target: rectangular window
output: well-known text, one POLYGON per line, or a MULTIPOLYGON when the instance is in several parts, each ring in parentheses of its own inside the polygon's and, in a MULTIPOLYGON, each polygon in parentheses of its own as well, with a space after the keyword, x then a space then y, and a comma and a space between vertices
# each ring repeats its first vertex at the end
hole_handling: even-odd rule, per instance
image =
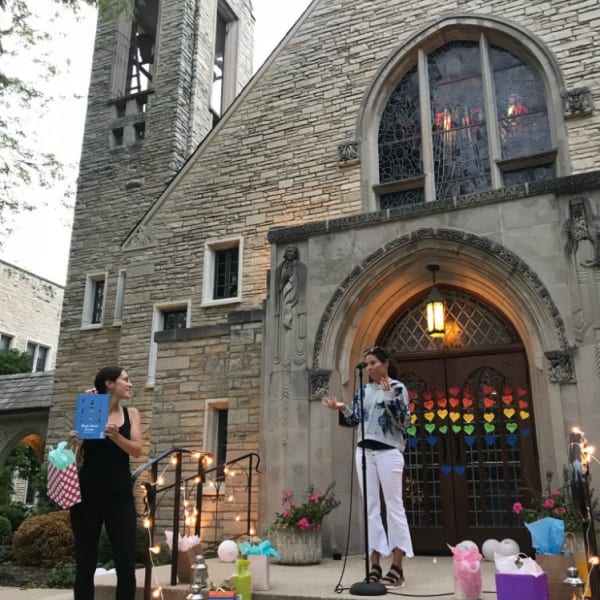
POLYGON ((224 468, 227 458, 227 438, 228 416, 228 408, 221 408, 217 410, 217 430, 216 451, 215 460, 216 458, 216 463, 219 467, 217 479, 224 482, 225 477, 224 468))
POLYGON ((116 296, 115 303, 114 322, 119 324, 122 320, 123 314, 123 309, 126 286, 126 270, 120 270, 118 275, 116 296))
POLYGON ((164 331, 168 330, 181 329, 186 328, 187 324, 187 307, 185 307, 180 309, 162 310, 163 328, 164 331))
MULTIPOLYGON (((227 434, 228 424, 228 412, 229 404, 227 399, 212 399, 206 401, 204 415, 204 431, 203 448, 212 454, 214 459, 213 465, 218 467, 216 478, 217 482, 225 482, 224 466, 227 460, 227 454, 228 438, 227 434)), ((214 493, 215 487, 206 485, 205 489, 205 493, 214 493)), ((220 491, 224 490, 221 485, 220 491)))
POLYGON ((243 251, 242 237, 207 241, 205 245, 203 291, 203 305, 237 302, 241 300, 241 291, 242 277, 241 270, 243 251))
POLYGON ((147 0, 136 6, 136 20, 132 23, 130 39, 126 94, 131 95, 147 91, 152 82, 155 59, 155 54, 159 5, 159 0, 147 0))
POLYGON ((49 347, 33 342, 28 342, 26 351, 30 358, 32 367, 32 372, 44 372, 48 363, 49 351, 49 347))
POLYGON ((82 319, 82 326, 100 326, 103 320, 106 285, 106 273, 87 275, 84 296, 82 319))
POLYGON ((4 333, 0 333, 0 351, 4 351, 10 349, 12 346, 14 336, 9 335, 4 333))

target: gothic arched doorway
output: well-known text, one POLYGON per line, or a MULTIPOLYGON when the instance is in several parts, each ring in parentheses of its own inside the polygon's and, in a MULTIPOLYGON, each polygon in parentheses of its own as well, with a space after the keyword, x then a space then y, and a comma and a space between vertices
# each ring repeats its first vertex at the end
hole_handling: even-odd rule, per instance
POLYGON ((447 288, 443 292, 446 303, 446 337, 435 341, 426 333, 425 300, 421 299, 402 309, 383 331, 380 341, 391 353, 398 365, 400 377, 408 386, 413 414, 405 452, 405 503, 416 552, 421 554, 447 552, 446 543, 455 544, 467 538, 481 545, 488 538, 503 539, 509 537, 518 541, 524 551, 530 548, 529 534, 511 510, 514 502, 523 498, 527 488, 539 489, 540 483, 533 410, 525 352, 521 340, 513 327, 502 315, 480 299, 463 291, 447 288))

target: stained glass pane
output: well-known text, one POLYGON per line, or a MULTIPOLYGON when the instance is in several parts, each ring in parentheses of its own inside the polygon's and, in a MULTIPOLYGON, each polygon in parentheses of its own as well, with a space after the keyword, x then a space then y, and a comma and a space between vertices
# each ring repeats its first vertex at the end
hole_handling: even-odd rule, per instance
POLYGON ((498 118, 498 127, 501 143, 502 158, 511 158, 544 152, 552 147, 545 94, 543 85, 538 74, 523 62, 506 50, 491 46, 490 55, 496 94, 496 106, 498 118))
POLYGON ((387 194, 382 194, 380 197, 380 206, 382 210, 391 208, 421 204, 424 202, 424 192, 423 188, 404 190, 387 194))
POLYGON ((379 175, 381 183, 401 180, 421 175, 423 171, 421 153, 421 124, 417 68, 413 67, 402 79, 390 96, 381 118, 378 137, 379 163, 379 175))
POLYGON ((485 122, 479 44, 475 42, 451 42, 428 55, 428 72, 430 88, 435 181, 437 198, 468 194, 489 189, 491 185, 487 132, 485 122))

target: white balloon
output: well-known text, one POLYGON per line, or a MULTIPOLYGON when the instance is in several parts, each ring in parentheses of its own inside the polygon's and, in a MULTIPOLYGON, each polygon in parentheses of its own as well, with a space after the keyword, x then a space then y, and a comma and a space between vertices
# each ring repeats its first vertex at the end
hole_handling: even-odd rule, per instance
POLYGON ((499 549, 498 551, 501 555, 506 556, 510 556, 519 554, 520 550, 519 544, 515 540, 508 538, 501 540, 499 545, 499 549))
POLYGON ((494 561, 494 553, 500 553, 500 542, 495 539, 488 539, 483 543, 481 552, 485 559, 489 561, 494 561))
POLYGON ((464 540, 459 543, 458 543, 456 547, 461 549, 461 550, 465 551, 473 549, 479 551, 479 549, 476 543, 470 540, 464 540))
POLYGON ((234 562, 237 558, 239 553, 237 544, 232 540, 225 540, 220 543, 217 551, 219 559, 223 562, 229 563, 234 562))

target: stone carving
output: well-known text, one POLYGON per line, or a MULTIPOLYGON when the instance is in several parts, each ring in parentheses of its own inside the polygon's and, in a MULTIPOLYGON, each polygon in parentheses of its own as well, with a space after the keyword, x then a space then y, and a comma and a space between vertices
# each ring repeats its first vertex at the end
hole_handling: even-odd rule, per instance
POLYGON ((586 116, 592 113, 594 107, 592 94, 590 88, 586 87, 579 87, 570 89, 563 93, 562 97, 564 104, 565 117, 586 116))
POLYGON ((562 350, 544 352, 548 363, 549 377, 550 381, 556 383, 576 383, 574 363, 571 349, 564 349, 562 350))
POLYGON ((345 163, 354 161, 358 161, 359 157, 359 143, 353 140, 349 140, 338 144, 337 148, 338 156, 338 163, 345 163))
POLYGON ((277 344, 274 362, 293 360, 297 364, 301 364, 306 358, 306 309, 305 304, 306 282, 306 265, 299 260, 299 252, 297 246, 288 246, 284 253, 284 259, 276 271, 276 280, 275 311, 277 323, 277 344))
POLYGON ((129 250, 140 249, 154 246, 157 242, 156 238, 149 227, 144 225, 137 226, 137 228, 125 243, 122 249, 129 250))
POLYGON ((329 382, 331 371, 325 370, 314 370, 309 373, 310 379, 310 389, 309 400, 322 402, 324 398, 329 392, 329 382))
POLYGON ((588 207, 587 199, 581 195, 571 199, 569 203, 569 217, 563 225, 562 232, 565 239, 565 250, 566 254, 575 257, 580 243, 584 241, 591 243, 593 250, 594 257, 580 262, 581 266, 587 268, 600 267, 600 217, 592 214, 588 207))

